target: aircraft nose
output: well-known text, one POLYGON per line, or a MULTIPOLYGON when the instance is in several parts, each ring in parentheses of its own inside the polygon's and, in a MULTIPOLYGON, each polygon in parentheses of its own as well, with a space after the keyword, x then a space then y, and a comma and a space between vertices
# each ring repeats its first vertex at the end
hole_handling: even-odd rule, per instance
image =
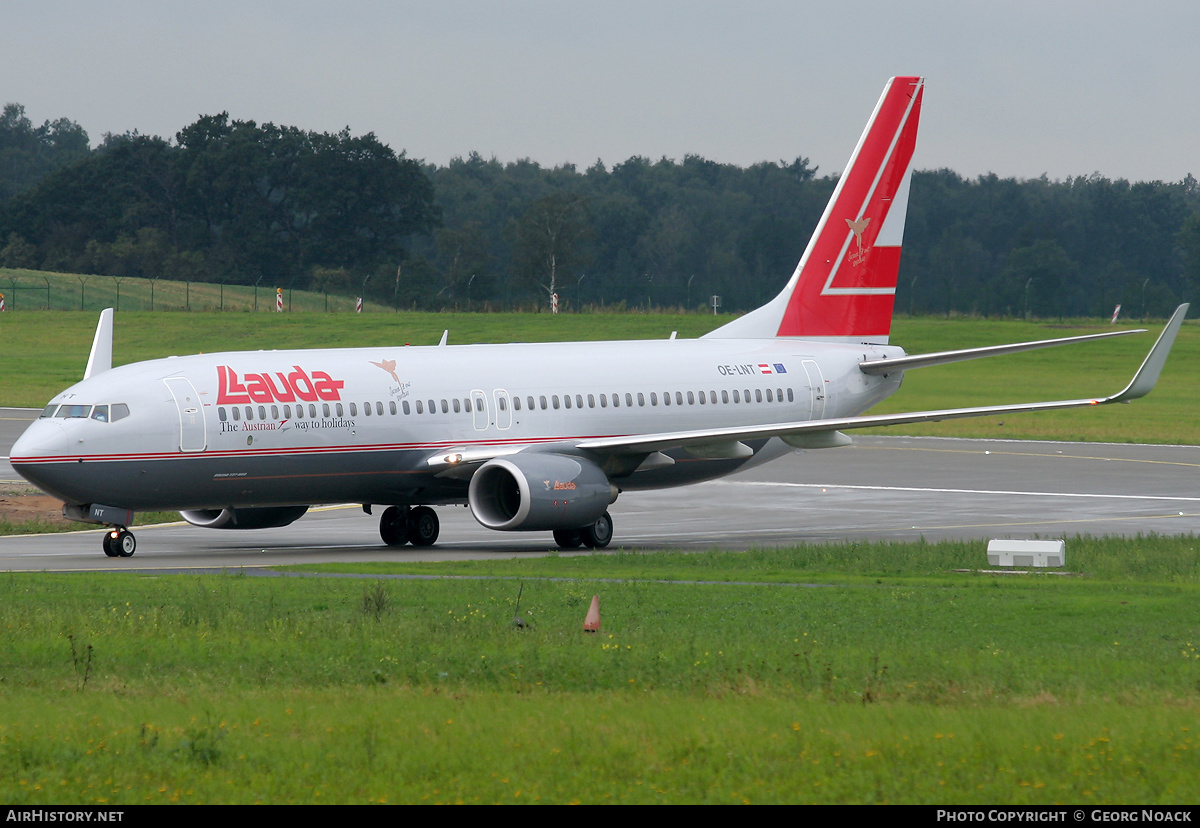
POLYGON ((39 420, 32 423, 15 443, 10 451, 10 463, 16 468, 24 462, 31 463, 43 458, 57 458, 66 454, 68 445, 66 433, 62 425, 52 420, 39 420))

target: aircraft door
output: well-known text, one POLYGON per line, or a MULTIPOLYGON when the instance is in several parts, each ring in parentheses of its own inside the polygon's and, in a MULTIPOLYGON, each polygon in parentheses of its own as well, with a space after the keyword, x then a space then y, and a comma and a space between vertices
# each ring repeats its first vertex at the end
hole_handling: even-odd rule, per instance
POLYGON ((493 393, 496 407, 496 425, 498 429, 503 430, 510 428, 512 424, 513 417, 511 407, 511 400, 506 390, 502 389, 495 389, 493 393))
POLYGON ((813 359, 803 359, 802 364, 807 378, 812 406, 811 418, 818 419, 825 417, 826 395, 826 385, 819 364, 813 359))
POLYGON ((176 405, 180 423, 180 432, 179 447, 181 452, 200 452, 206 450, 206 433, 204 412, 197 393, 191 382, 186 377, 171 377, 163 380, 171 393, 176 405))
POLYGON ((489 420, 488 401, 486 393, 481 390, 472 390, 471 395, 473 419, 473 424, 476 431, 483 431, 487 429, 489 425, 489 420))

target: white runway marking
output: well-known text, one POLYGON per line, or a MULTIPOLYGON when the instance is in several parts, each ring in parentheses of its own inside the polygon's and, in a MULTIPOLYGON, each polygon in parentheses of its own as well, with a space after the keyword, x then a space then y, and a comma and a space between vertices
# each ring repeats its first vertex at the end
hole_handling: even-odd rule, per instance
POLYGON ((700 485, 715 486, 744 486, 816 489, 841 489, 871 491, 911 492, 945 494, 1004 495, 1010 496, 1115 499, 1132 500, 1200 502, 1200 497, 1151 495, 1088 493, 1012 491, 1004 490, 964 489, 867 485, 793 483, 787 482, 757 481, 713 481, 700 485))

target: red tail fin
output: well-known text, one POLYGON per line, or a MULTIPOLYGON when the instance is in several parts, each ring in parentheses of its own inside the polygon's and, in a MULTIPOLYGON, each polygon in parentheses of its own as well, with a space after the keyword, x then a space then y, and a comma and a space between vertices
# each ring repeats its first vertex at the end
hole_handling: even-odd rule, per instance
POLYGON ((896 77, 889 81, 805 251, 785 290, 767 305, 708 335, 719 337, 801 336, 886 342, 889 336, 918 121, 923 92, 922 77, 896 77))

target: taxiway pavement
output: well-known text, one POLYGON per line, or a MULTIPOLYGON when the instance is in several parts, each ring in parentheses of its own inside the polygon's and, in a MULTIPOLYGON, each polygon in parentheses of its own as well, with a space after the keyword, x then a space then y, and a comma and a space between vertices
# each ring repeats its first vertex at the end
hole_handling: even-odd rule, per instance
MULTIPOLYGON (((846 540, 975 539, 982 543, 991 538, 1070 538, 1077 535, 1200 534, 1200 447, 858 436, 850 447, 794 453, 756 469, 713 482, 670 490, 624 493, 611 509, 616 531, 611 548, 635 551, 729 549, 846 540)), ((138 552, 130 559, 109 559, 101 553, 99 529, 78 533, 0 538, 0 571, 234 568, 332 561, 472 559, 544 554, 555 549, 549 533, 499 533, 481 528, 463 507, 439 507, 442 528, 439 543, 430 549, 386 548, 378 538, 376 517, 365 516, 357 505, 315 509, 288 528, 242 531, 208 530, 181 524, 137 528, 138 552)), ((0 409, 0 451, 6 456, 10 445, 36 411, 0 409)), ((0 464, 0 481, 16 479, 5 458, 0 464)))

